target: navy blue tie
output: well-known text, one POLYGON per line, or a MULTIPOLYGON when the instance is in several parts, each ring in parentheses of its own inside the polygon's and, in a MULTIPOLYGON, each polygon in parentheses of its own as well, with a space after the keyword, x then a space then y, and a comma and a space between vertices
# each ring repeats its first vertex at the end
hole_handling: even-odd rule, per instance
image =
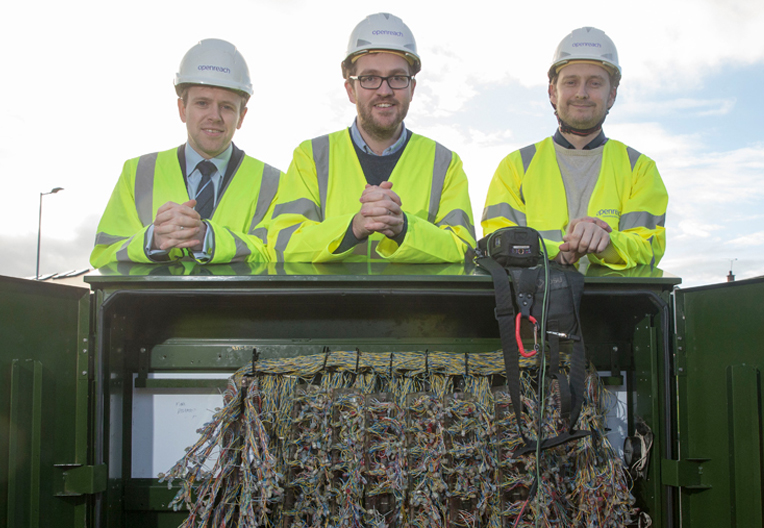
POLYGON ((209 219, 213 211, 215 202, 214 195, 214 186, 211 180, 211 176, 217 170, 215 165, 210 160, 203 160, 197 164, 196 168, 202 175, 195 198, 197 202, 195 209, 203 219, 209 219))

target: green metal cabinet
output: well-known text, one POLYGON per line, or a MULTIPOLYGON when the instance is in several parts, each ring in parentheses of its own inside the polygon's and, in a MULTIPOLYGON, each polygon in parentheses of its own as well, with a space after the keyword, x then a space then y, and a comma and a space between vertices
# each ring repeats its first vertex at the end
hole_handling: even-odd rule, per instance
MULTIPOLYGON (((491 278, 456 265, 437 266, 272 264, 205 267, 184 263, 163 266, 118 266, 87 278, 93 291, 0 277, 0 498, 0 528, 176 527, 185 515, 166 509, 174 493, 141 468, 167 438, 139 427, 149 419, 138 405, 145 392, 173 397, 216 393, 225 377, 248 361, 254 346, 262 357, 282 357, 358 348, 374 352, 432 350, 478 353, 500 348, 491 278)), ((755 347, 763 337, 757 300, 763 292, 761 280, 674 292, 679 279, 641 268, 624 274, 590 267, 581 311, 588 355, 609 384, 624 384, 630 433, 638 416, 657 435, 646 479, 635 481, 634 492, 640 507, 652 517, 654 527, 762 526, 761 493, 761 356, 755 347)))
POLYGON ((0 286, 0 527, 85 526, 92 509, 92 494, 102 490, 105 483, 105 466, 93 466, 89 434, 93 419, 90 409, 91 380, 90 293, 87 288, 77 288, 2 277, 0 286))
POLYGON ((681 515, 684 526, 759 527, 763 525, 762 500, 762 482, 764 478, 762 451, 764 436, 762 413, 764 402, 762 391, 762 370, 764 366, 764 279, 755 279, 678 291, 676 295, 676 316, 677 328, 675 340, 680 440, 680 462, 663 463, 672 473, 671 483, 681 486, 681 515))

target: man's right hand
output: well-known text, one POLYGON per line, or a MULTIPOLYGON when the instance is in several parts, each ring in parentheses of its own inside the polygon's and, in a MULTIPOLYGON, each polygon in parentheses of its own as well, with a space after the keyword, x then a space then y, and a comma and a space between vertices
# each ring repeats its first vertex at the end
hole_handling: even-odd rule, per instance
POLYGON ((366 185, 360 200, 362 204, 361 210, 354 216, 352 225, 353 233, 359 241, 364 239, 374 232, 379 232, 390 238, 394 237, 401 233, 404 225, 403 212, 401 208, 401 199, 392 189, 392 182, 384 181, 378 186, 366 185))
POLYGON ((152 249, 158 249, 167 251, 174 248, 197 248, 201 246, 206 230, 206 226, 201 220, 200 216, 193 208, 196 204, 196 200, 190 200, 182 204, 171 202, 166 203, 158 209, 154 225, 152 245, 152 249))

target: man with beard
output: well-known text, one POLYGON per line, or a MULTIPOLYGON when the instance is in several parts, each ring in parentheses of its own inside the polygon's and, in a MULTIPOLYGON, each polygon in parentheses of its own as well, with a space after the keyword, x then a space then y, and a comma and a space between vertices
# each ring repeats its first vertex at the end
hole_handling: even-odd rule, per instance
POLYGON ((341 65, 348 99, 357 107, 357 117, 349 128, 304 142, 297 148, 278 197, 269 238, 273 259, 280 261, 320 262, 343 261, 371 261, 431 263, 461 262, 467 249, 475 244, 474 231, 467 181, 459 156, 432 140, 411 132, 403 123, 416 86, 415 74, 420 70, 421 64, 413 34, 401 19, 385 12, 366 17, 352 32, 346 56, 341 65))
POLYGON ((182 60, 175 81, 179 115, 187 130, 187 141, 179 147, 127 160, 100 223, 90 261, 95 268, 112 263, 153 263, 192 259, 201 264, 214 264, 238 261, 268 261, 267 231, 281 174, 279 170, 247 155, 232 143, 234 132, 241 127, 247 111, 246 105, 253 92, 248 68, 242 55, 231 43, 217 39, 205 39, 190 49, 182 60))
POLYGON ((573 264, 586 255, 589 261, 615 269, 624 269, 643 264, 656 266, 665 252, 666 237, 664 225, 668 198, 666 190, 654 162, 634 149, 605 136, 601 126, 615 101, 621 72, 614 42, 597 28, 585 27, 573 31, 559 44, 549 74, 548 94, 560 125, 554 136, 514 152, 500 163, 489 188, 482 223, 486 236, 499 228, 516 225, 533 227, 544 238, 549 258, 561 264, 573 264))

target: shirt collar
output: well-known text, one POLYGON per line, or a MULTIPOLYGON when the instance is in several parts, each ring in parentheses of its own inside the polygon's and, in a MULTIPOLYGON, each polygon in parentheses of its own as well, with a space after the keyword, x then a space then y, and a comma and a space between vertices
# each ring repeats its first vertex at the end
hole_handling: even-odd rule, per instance
MULTIPOLYGON (((606 143, 608 138, 604 135, 604 131, 600 129, 600 133, 585 146, 584 146, 582 150, 592 150, 601 146, 606 143)), ((553 141, 564 148, 573 150, 576 148, 563 136, 558 127, 553 137, 553 141)))
MULTIPOLYGON (((360 148, 364 153, 377 156, 371 149, 364 140, 357 125, 357 117, 353 122, 350 128, 351 137, 356 146, 360 148)), ((395 143, 383 151, 382 156, 393 154, 399 151, 406 144, 407 130, 404 123, 402 123, 401 135, 395 143)))
MULTIPOLYGON (((231 143, 226 150, 217 156, 209 160, 216 166, 217 174, 224 175, 231 157, 232 156, 233 144, 231 143)), ((205 159, 191 147, 189 143, 186 143, 185 153, 186 161, 186 166, 189 177, 195 169, 198 163, 205 159)))

